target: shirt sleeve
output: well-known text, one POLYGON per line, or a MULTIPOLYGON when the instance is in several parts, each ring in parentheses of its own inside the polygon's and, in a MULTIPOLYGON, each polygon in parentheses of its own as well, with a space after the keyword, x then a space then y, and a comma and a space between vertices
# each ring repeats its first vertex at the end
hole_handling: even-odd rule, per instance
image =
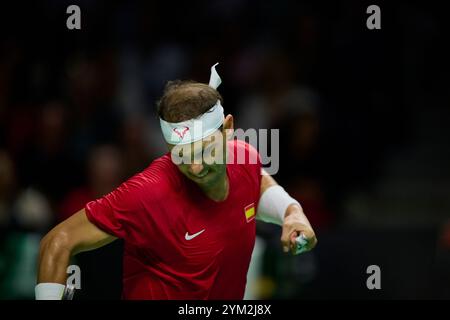
POLYGON ((249 159, 256 159, 256 163, 255 161, 251 161, 248 166, 248 170, 250 171, 253 178, 254 178, 258 188, 259 191, 262 177, 261 172, 262 174, 262 167, 261 158, 259 153, 256 148, 249 144, 246 144, 246 148, 248 149, 249 157, 249 159))
POLYGON ((256 148, 249 144, 243 141, 239 140, 235 140, 236 142, 236 148, 241 148, 245 149, 245 157, 246 161, 243 167, 249 177, 251 181, 252 190, 254 190, 254 194, 256 205, 259 201, 261 184, 262 174, 262 165, 260 155, 256 148))
POLYGON ((86 215, 91 222, 99 228, 106 232, 119 238, 127 238, 129 229, 133 226, 134 221, 133 217, 139 216, 139 212, 142 208, 141 194, 145 185, 140 173, 122 184, 116 189, 108 194, 96 200, 87 203, 85 207, 86 215))
POLYGON ((143 247, 148 248, 158 241, 158 235, 160 232, 160 225, 166 209, 167 203, 166 199, 169 193, 176 189, 177 183, 177 169, 171 161, 169 156, 166 155, 153 161, 151 165, 122 184, 116 189, 110 193, 94 201, 89 202, 85 207, 86 214, 89 220, 99 228, 108 233, 124 240, 129 244, 139 247, 143 247))

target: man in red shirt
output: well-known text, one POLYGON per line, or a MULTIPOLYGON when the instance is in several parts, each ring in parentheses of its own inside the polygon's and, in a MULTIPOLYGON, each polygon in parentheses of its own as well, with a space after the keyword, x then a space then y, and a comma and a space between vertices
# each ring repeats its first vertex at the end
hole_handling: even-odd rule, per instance
POLYGON ((92 250, 107 244, 118 238, 124 239, 125 245, 124 256, 123 299, 243 299, 247 273, 255 240, 255 218, 282 225, 281 241, 285 252, 290 250, 295 254, 312 249, 317 241, 313 230, 297 201, 291 198, 270 176, 263 173, 258 153, 253 147, 242 141, 230 139, 233 127, 233 118, 230 114, 225 117, 221 106, 222 98, 216 89, 221 81, 213 67, 209 85, 193 82, 169 82, 158 105, 162 132, 170 150, 167 154, 153 161, 148 168, 134 176, 106 196, 86 204, 85 208, 55 227, 41 241, 40 258, 36 299, 61 299, 65 286, 67 265, 71 256, 83 251, 92 250))

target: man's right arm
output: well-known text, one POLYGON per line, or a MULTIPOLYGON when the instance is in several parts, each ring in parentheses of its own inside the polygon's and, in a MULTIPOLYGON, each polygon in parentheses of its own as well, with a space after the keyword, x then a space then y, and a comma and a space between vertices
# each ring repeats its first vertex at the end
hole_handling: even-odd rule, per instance
POLYGON ((67 276, 66 272, 71 256, 80 252, 92 250, 103 246, 113 241, 117 238, 101 230, 89 221, 87 217, 84 208, 52 229, 41 241, 38 265, 38 283, 48 283, 65 285, 67 276))

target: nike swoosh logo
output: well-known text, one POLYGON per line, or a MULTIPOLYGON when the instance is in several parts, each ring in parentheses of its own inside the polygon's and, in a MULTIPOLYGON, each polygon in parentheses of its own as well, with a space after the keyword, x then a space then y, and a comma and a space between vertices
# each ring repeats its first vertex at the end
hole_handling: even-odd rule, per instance
POLYGON ((196 237, 201 234, 201 233, 205 231, 205 229, 202 230, 194 234, 190 235, 189 236, 188 232, 186 232, 185 237, 186 240, 190 240, 196 237))

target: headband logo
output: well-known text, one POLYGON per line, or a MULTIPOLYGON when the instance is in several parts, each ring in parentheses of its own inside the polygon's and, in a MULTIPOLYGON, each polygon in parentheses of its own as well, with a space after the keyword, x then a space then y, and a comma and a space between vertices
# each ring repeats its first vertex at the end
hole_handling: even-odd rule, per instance
POLYGON ((173 131, 181 138, 179 139, 183 139, 185 135, 189 130, 189 127, 183 126, 185 127, 173 128, 173 131), (183 129, 181 132, 180 129, 183 129))

